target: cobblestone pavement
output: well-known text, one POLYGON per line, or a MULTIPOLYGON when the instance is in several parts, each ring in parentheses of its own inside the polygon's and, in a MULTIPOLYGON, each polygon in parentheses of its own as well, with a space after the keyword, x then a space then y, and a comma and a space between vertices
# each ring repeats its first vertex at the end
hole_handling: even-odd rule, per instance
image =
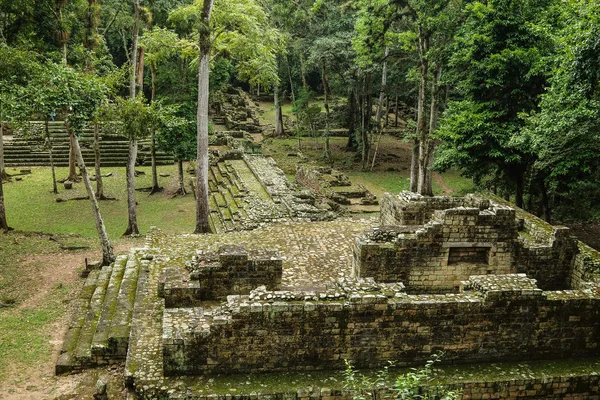
POLYGON ((376 217, 366 218, 343 218, 330 222, 284 222, 268 225, 253 231, 237 232, 203 236, 191 235, 183 235, 158 241, 153 245, 160 248, 160 261, 171 263, 178 263, 182 265, 194 255, 196 250, 217 250, 223 244, 243 244, 249 249, 276 249, 284 259, 283 268, 282 288, 287 290, 294 289, 312 289, 323 288, 325 283, 331 280, 349 276, 351 268, 353 237, 379 223, 376 217))
POLYGON ((195 382, 186 384, 183 380, 162 377, 162 366, 163 360, 161 348, 163 305, 161 299, 157 296, 158 284, 163 268, 169 266, 182 266, 194 255, 197 250, 216 250, 221 246, 227 244, 243 244, 249 249, 277 249, 284 259, 282 285, 284 289, 320 289, 328 281, 349 275, 354 235, 377 225, 377 218, 343 218, 330 222, 285 222, 268 225, 253 231, 236 232, 211 235, 194 235, 166 236, 156 230, 149 235, 149 246, 154 248, 147 252, 154 254, 154 259, 150 262, 140 260, 141 266, 136 302, 133 312, 132 327, 126 369, 126 379, 135 385, 137 391, 151 397, 168 393, 190 393, 198 390, 197 386, 202 379, 187 379, 195 382))

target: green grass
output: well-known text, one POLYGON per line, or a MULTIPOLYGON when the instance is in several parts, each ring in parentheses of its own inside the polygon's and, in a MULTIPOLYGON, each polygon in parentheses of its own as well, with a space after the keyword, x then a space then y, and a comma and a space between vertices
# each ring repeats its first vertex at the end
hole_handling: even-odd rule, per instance
POLYGON ((408 190, 410 186, 410 177, 404 172, 348 172, 347 174, 353 183, 365 186, 368 190, 379 198, 386 192, 397 194, 404 190, 408 190))
MULTIPOLYGON (((60 184, 58 197, 52 193, 50 168, 32 168, 32 174, 24 176, 21 182, 15 180, 5 185, 5 198, 8 223, 12 228, 22 231, 64 234, 77 234, 93 239, 97 234, 89 200, 77 200, 58 203, 55 199, 60 198, 65 199, 87 195, 83 183, 77 183, 73 190, 65 190, 60 184)), ((142 234, 152 226, 157 226, 169 233, 193 232, 195 205, 192 195, 173 198, 163 193, 150 196, 144 192, 136 192, 138 224, 142 234)), ((110 237, 114 238, 123 234, 127 226, 127 203, 125 179, 125 168, 104 168, 103 174, 110 172, 114 175, 104 179, 105 195, 118 198, 117 201, 100 201, 101 212, 110 237)), ((136 188, 151 187, 151 172, 149 167, 136 167, 147 174, 136 178, 136 188)), ((159 178, 161 186, 175 185, 176 171, 174 166, 159 167, 159 171, 171 174, 170 178, 159 178)), ((57 174, 59 178, 67 175, 67 168, 57 168, 57 174)), ((8 169, 9 174, 15 171, 8 169)))
MULTIPOLYGON (((41 309, 33 309, 29 308, 18 310, 5 309, 0 311, 0 360, 15 360, 17 366, 25 366, 50 359, 53 352, 49 343, 51 339, 51 325, 66 312, 66 306, 63 301, 67 298, 68 289, 56 287, 41 309)), ((0 365, 0 380, 6 379, 6 364, 0 365)))

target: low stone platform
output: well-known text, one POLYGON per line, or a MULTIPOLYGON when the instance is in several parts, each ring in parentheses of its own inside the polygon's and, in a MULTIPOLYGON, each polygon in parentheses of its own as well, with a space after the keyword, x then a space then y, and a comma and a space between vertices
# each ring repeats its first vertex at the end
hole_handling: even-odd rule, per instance
MULTIPOLYGON (((422 294, 407 293, 402 281, 384 282, 372 277, 354 278, 352 248, 356 236, 365 230, 376 232, 379 247, 402 236, 402 240, 412 240, 427 231, 418 223, 373 231, 374 218, 344 218, 328 222, 281 221, 246 231, 206 235, 167 236, 155 229, 148 234, 146 248, 133 251, 127 259, 120 258, 115 264, 91 275, 79 301, 87 308, 83 317, 75 318, 72 329, 88 345, 76 343, 73 352, 78 362, 71 370, 122 360, 124 345, 110 346, 116 341, 101 321, 109 319, 115 292, 128 292, 132 301, 113 309, 114 316, 131 316, 126 344, 125 380, 133 396, 140 399, 326 399, 347 400, 354 396, 344 386, 345 359, 358 368, 378 370, 392 360, 399 366, 420 367, 438 351, 445 351, 440 365, 435 365, 434 382, 461 390, 465 399, 517 398, 544 399, 600 399, 598 392, 600 365, 600 289, 596 278, 599 254, 577 244, 581 256, 559 259, 572 269, 573 288, 545 289, 532 276, 521 273, 479 275, 463 278, 456 293, 422 294), (128 275, 128 265, 137 275, 134 291, 117 289, 114 283, 128 275), (94 348, 105 349, 95 357, 94 348), (208 290, 220 289, 206 296, 208 290)), ((500 217, 509 225, 509 237, 524 229, 530 246, 544 248, 554 233, 538 223, 520 220, 520 214, 498 206, 495 214, 486 211, 490 203, 482 202, 480 207, 465 208, 456 201, 432 199, 431 209, 423 217, 449 215, 467 227, 476 226, 481 211, 485 220, 500 217)), ((448 252, 450 263, 485 262, 481 252, 461 243, 468 250, 448 252)), ((376 398, 389 393, 384 385, 376 398)), ((563 236, 572 250, 573 239, 563 236)), ((483 230, 494 233, 494 225, 483 230)))

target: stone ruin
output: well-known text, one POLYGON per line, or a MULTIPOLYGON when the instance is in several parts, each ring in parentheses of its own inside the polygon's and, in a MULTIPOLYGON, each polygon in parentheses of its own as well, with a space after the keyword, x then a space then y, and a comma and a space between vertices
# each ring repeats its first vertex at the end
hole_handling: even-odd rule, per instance
POLYGON ((243 90, 229 86, 228 88, 215 94, 212 103, 216 113, 213 119, 214 124, 225 126, 228 131, 243 131, 251 133, 261 133, 262 131, 258 115, 262 112, 259 107, 243 90))
POLYGON ((492 369, 492 376, 469 378, 461 371, 442 384, 462 388, 464 398, 599 399, 598 359, 600 355, 600 285, 598 281, 600 254, 570 236, 567 228, 554 227, 496 199, 471 196, 462 198, 424 197, 409 193, 382 198, 381 225, 356 237, 351 277, 330 281, 323 287, 295 289, 281 286, 287 266, 278 252, 217 245, 227 237, 202 238, 216 250, 196 249, 191 258, 182 259, 180 253, 190 254, 179 242, 156 231, 150 232, 146 249, 133 250, 129 257, 90 275, 81 297, 82 317, 75 317, 69 330, 70 344, 57 363, 57 373, 125 360, 125 381, 137 398, 220 399, 242 398, 349 399, 353 395, 340 384, 332 388, 347 360, 358 368, 378 369, 392 359, 401 367, 422 366, 435 352, 444 351, 440 372, 473 366, 478 370, 492 369), (239 382, 266 374, 276 381, 292 374, 306 374, 312 370, 336 378, 308 389, 270 389, 268 385, 248 392, 238 392, 239 382), (518 378, 503 378, 500 365, 517 365, 520 372, 533 359, 563 366, 517 373, 518 378), (571 370, 569 366, 580 361, 589 369, 571 370), (223 390, 210 386, 220 378, 226 382, 223 390))
POLYGON ((226 131, 216 133, 209 138, 213 147, 209 169, 209 187, 210 225, 213 233, 254 229, 265 223, 287 220, 305 220, 318 221, 334 219, 337 215, 319 204, 313 195, 300 190, 291 183, 272 158, 261 155, 261 148, 246 131, 226 131))
POLYGON ((507 274, 522 273, 536 280, 539 286, 546 290, 572 289, 580 284, 582 263, 578 258, 578 242, 566 227, 553 227, 530 215, 518 214, 515 208, 491 200, 473 196, 462 198, 434 197, 421 197, 409 192, 404 192, 397 196, 386 195, 381 201, 381 226, 357 238, 354 254, 354 272, 356 276, 368 276, 382 282, 403 281, 412 293, 455 292, 462 281, 473 275, 507 274))
POLYGON ((328 200, 333 209, 340 209, 340 205, 352 211, 359 212, 375 212, 379 211, 378 202, 377 198, 362 185, 354 185, 346 175, 339 171, 328 167, 304 166, 298 166, 296 174, 296 181, 302 185, 315 191, 318 195, 323 196, 328 200))

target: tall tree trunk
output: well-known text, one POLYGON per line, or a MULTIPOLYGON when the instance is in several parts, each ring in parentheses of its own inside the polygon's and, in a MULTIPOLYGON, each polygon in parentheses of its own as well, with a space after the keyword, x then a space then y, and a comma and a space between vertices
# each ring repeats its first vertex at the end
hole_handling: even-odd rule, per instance
MULTIPOLYGON (((137 157, 137 139, 133 136, 129 136, 129 143, 128 161, 126 169, 126 174, 128 201, 128 226, 124 234, 126 236, 139 234, 139 229, 137 223, 137 215, 135 193, 135 165, 137 157)), ((137 82, 136 75, 138 71, 138 65, 137 61, 138 55, 138 40, 140 24, 140 0, 134 0, 134 10, 135 14, 134 19, 133 41, 131 54, 132 58, 132 67, 130 79, 130 97, 135 99, 137 92, 137 82)))
POLYGON ((209 196, 208 181, 208 163, 209 159, 208 150, 208 118, 209 96, 210 51, 211 50, 210 33, 210 17, 212 9, 213 0, 204 0, 201 18, 202 26, 199 33, 199 47, 200 53, 199 57, 198 78, 197 138, 196 189, 197 187, 196 222, 195 233, 198 234, 210 233, 208 194, 209 196))
POLYGON ((417 128, 417 136, 420 145, 418 163, 419 172, 418 175, 417 192, 426 196, 426 191, 425 184, 428 165, 428 150, 430 146, 427 132, 425 108, 426 98, 426 92, 429 68, 429 63, 426 57, 428 49, 428 38, 425 36, 421 27, 419 27, 419 41, 420 63, 419 69, 420 71, 420 80, 418 100, 418 108, 417 113, 418 117, 417 128))
POLYGON ((282 111, 279 93, 279 85, 276 85, 274 91, 274 95, 275 117, 275 129, 274 134, 277 138, 284 135, 283 120, 282 111))
MULTIPOLYGON (((158 180, 157 166, 156 155, 156 134, 154 129, 152 129, 151 134, 151 153, 152 175, 152 186, 150 194, 154 194, 161 191, 158 180)), ((155 99, 156 91, 156 68, 154 63, 150 63, 151 79, 151 103, 153 103, 155 99)))
POLYGON ((138 53, 138 41, 140 25, 140 0, 134 0, 134 24, 132 44, 131 59, 130 91, 130 97, 135 99, 136 95, 136 75, 138 71, 137 57, 138 53))
MULTIPOLYGON (((371 166, 371 171, 373 170, 376 160, 380 141, 383 134, 383 127, 381 123, 382 114, 384 102, 387 83, 387 58, 389 54, 389 47, 386 46, 385 50, 384 57, 382 72, 382 79, 381 83, 379 99, 378 104, 376 115, 376 121, 377 129, 379 134, 374 153, 371 166)), ((386 125, 387 123, 387 111, 386 113, 386 125)))
POLYGON ((136 94, 143 93, 144 87, 144 77, 145 57, 145 53, 144 48, 138 47, 137 58, 136 84, 137 84, 136 94))
POLYGON ((326 74, 325 63, 323 62, 321 67, 321 73, 322 81, 324 92, 324 97, 325 119, 325 150, 323 154, 323 158, 327 160, 331 159, 330 142, 329 121, 330 117, 330 113, 328 91, 328 86, 326 74))
POLYGON ((98 121, 94 121, 94 149, 95 161, 94 165, 95 167, 96 189, 96 195, 97 199, 101 200, 105 199, 103 188, 103 181, 101 171, 101 159, 99 125, 98 121))
POLYGON ((399 113, 399 102, 398 95, 396 95, 395 100, 395 125, 393 125, 397 128, 398 127, 399 113))
POLYGON ((515 203, 517 207, 522 208, 523 208, 524 184, 525 186, 524 177, 524 173, 522 172, 518 172, 516 177, 515 178, 516 193, 515 198, 515 203))
POLYGON ((187 193, 185 188, 184 179, 184 175, 183 160, 179 159, 178 161, 177 159, 178 167, 178 180, 179 184, 178 193, 184 197, 187 193))
POLYGON ((357 151, 357 144, 355 128, 356 128, 356 109, 355 94, 354 90, 349 90, 348 97, 348 115, 347 113, 346 123, 348 131, 348 140, 346 148, 346 151, 357 151))
POLYGON ((294 87, 292 77, 290 65, 289 60, 289 58, 286 58, 287 67, 288 73, 289 82, 290 86, 291 96, 292 103, 295 103, 296 100, 295 95, 294 87))
POLYGON ((540 184, 540 188, 542 197, 542 207, 543 217, 546 222, 551 223, 551 211, 548 193, 546 185, 544 179, 539 180, 540 184))
POLYGON ((304 60, 302 56, 300 56, 301 77, 303 85, 305 88, 308 86, 306 78, 305 64, 304 60))
POLYGON ((134 138, 130 138, 129 143, 129 154, 126 175, 127 187, 128 209, 128 227, 123 236, 135 235, 139 234, 139 229, 137 223, 137 221, 135 187, 135 164, 137 156, 137 140, 134 138))
POLYGON ((74 148, 76 139, 74 132, 70 132, 69 135, 70 139, 69 160, 69 174, 67 179, 72 182, 78 182, 79 180, 76 169, 76 153, 74 148))
POLYGON ((3 181, 4 180, 0 179, 0 228, 1 230, 6 232, 10 229, 7 223, 6 216, 6 212, 4 199, 3 186, 3 181))
POLYGON ((3 139, 4 125, 1 121, 0 124, 0 180, 2 180, 7 179, 8 175, 7 175, 5 167, 4 154, 4 144, 3 139))
POLYGON ((103 257, 102 264, 104 265, 108 265, 114 262, 115 258, 112 246, 109 238, 102 218, 97 200, 89 178, 79 143, 76 137, 75 138, 74 145, 76 154, 86 190, 90 199, 95 220, 95 223, 101 244, 103 257))
POLYGON ((87 73, 92 73, 94 69, 93 61, 91 55, 95 50, 97 43, 97 35, 98 13, 98 9, 96 6, 97 0, 88 0, 87 21, 86 31, 86 35, 84 44, 86 48, 91 53, 85 55, 85 69, 87 73))
POLYGON ((423 160, 422 167, 420 164, 420 174, 418 192, 423 195, 433 196, 432 183, 432 173, 431 169, 433 164, 433 155, 435 148, 435 142, 433 139, 433 134, 437 127, 437 124, 439 112, 439 81, 440 81, 443 68, 441 63, 437 65, 431 84, 431 95, 430 112, 429 131, 427 137, 425 138, 426 144, 420 148, 426 152, 420 155, 423 160))
POLYGON ((52 179, 53 183, 53 193, 58 194, 57 182, 56 178, 55 167, 53 159, 53 145, 51 136, 49 132, 49 124, 48 119, 46 116, 44 123, 46 139, 48 144, 49 158, 51 170, 52 179))
POLYGON ((410 191, 416 193, 418 189, 419 171, 419 163, 420 145, 420 141, 414 138, 412 146, 411 166, 410 175, 410 191))

